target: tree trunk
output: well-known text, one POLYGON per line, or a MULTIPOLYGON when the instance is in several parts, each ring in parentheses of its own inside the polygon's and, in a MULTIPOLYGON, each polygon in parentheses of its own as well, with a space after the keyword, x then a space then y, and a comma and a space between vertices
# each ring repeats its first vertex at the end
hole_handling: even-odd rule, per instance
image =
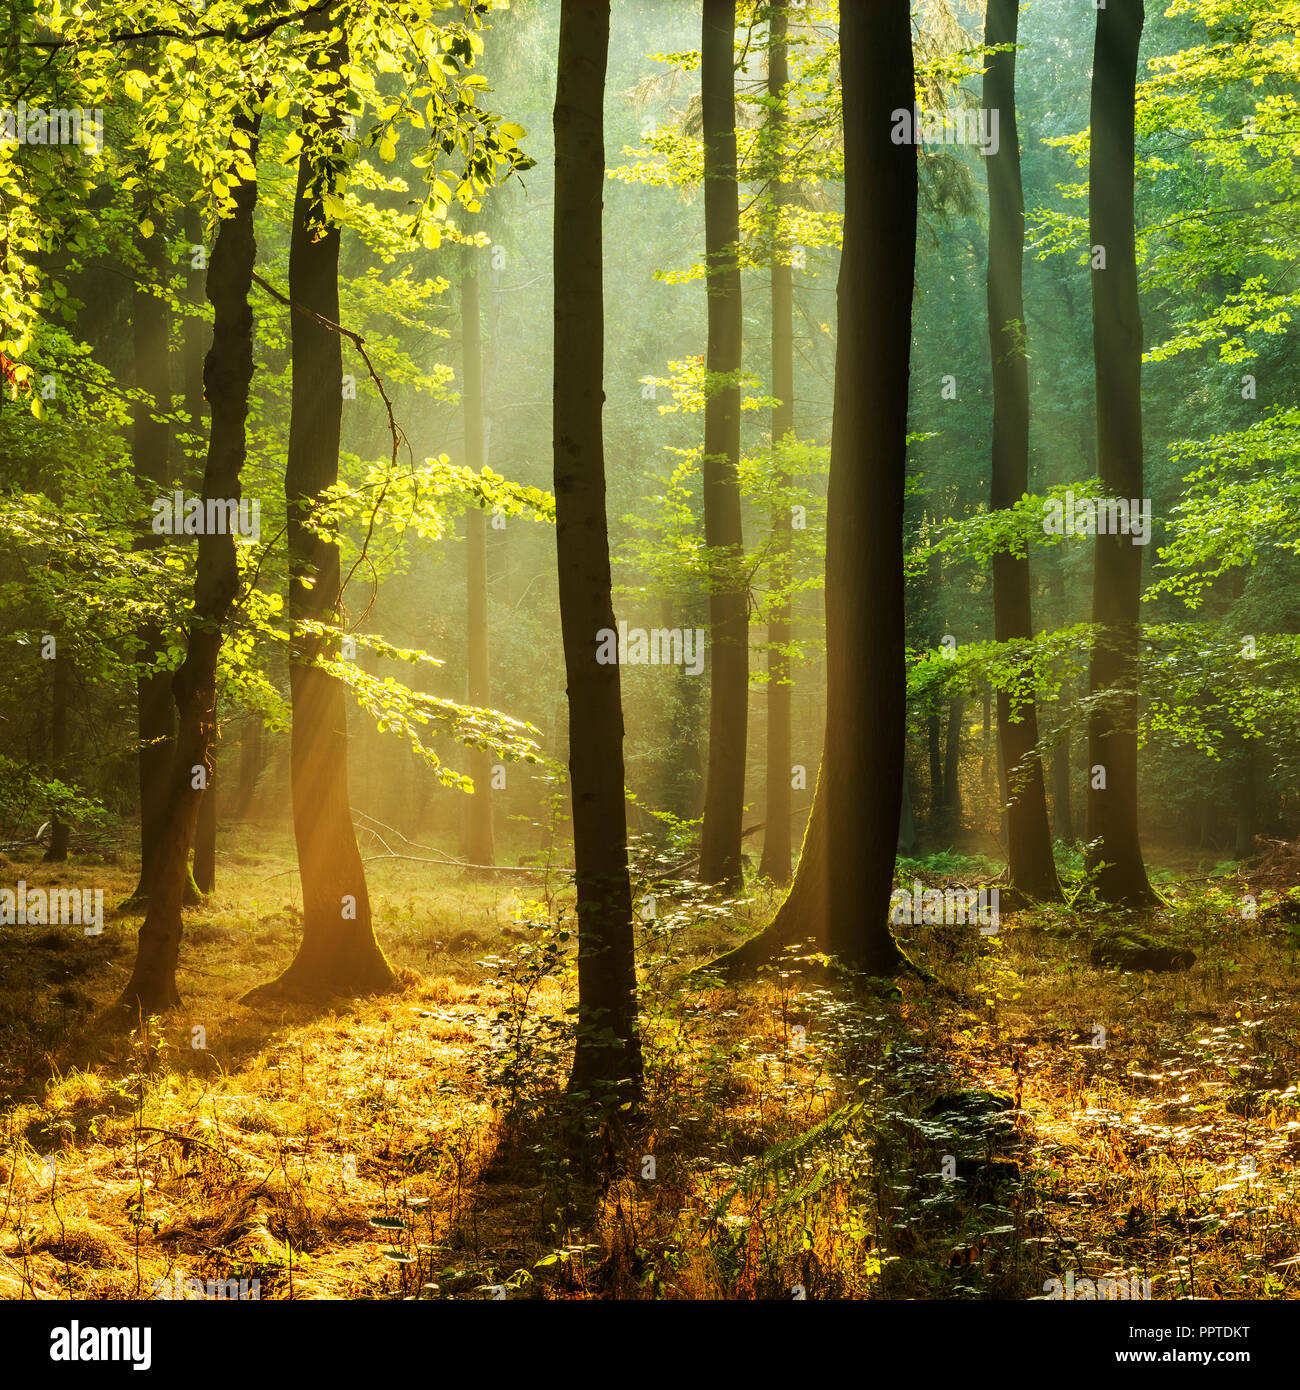
POLYGON ((1075 836, 1072 817, 1071 787, 1070 739, 1068 730, 1053 750, 1053 810, 1055 839, 1066 842, 1074 841, 1075 836))
MULTIPOLYGON (((204 467, 204 453, 201 443, 205 425, 204 368, 207 325, 198 313, 185 316, 183 331, 183 358, 184 408, 188 418, 187 432, 197 438, 183 472, 188 487, 201 488, 204 467)), ((203 224, 199 208, 191 203, 186 206, 184 213, 185 254, 188 258, 186 278, 186 292, 192 303, 196 306, 205 294, 206 270, 195 263, 194 246, 203 246, 203 224)))
MULTIPOLYGON (((467 565, 467 699, 470 706, 489 707, 490 701, 487 553, 487 518, 482 508, 472 506, 466 514, 467 565)), ((465 247, 461 297, 464 432, 466 466, 477 473, 485 467, 484 418, 479 283, 473 267, 474 248, 465 247)), ((464 850, 470 863, 485 865, 495 864, 492 798, 492 754, 486 749, 470 748, 469 771, 475 787, 466 807, 464 850)))
POLYGON ((742 883, 741 836, 744 806, 748 697, 748 598, 740 572, 744 556, 738 467, 740 443, 740 384, 742 321, 734 86, 735 0, 704 0, 701 63, 708 344, 706 365, 712 383, 705 404, 702 482, 705 539, 710 561, 710 677, 709 737, 700 864, 701 881, 730 890, 742 883))
POLYGON ((714 966, 735 975, 769 958, 785 944, 811 937, 846 963, 874 974, 889 974, 905 961, 889 929, 889 905, 900 816, 906 727, 904 593, 902 544, 911 319, 915 250, 917 171, 915 147, 891 143, 891 111, 911 107, 914 95, 910 16, 907 0, 881 0, 878 4, 843 6, 840 28, 844 107, 845 206, 844 249, 839 278, 834 411, 827 516, 826 604, 827 736, 804 847, 789 894, 771 927, 714 966))
POLYGON ((951 837, 959 832, 961 815, 960 772, 961 746, 965 700, 960 697, 953 697, 949 702, 943 766, 943 818, 945 835, 951 837))
MULTIPOLYGON (((785 87, 789 80, 788 49, 788 0, 775 0, 769 11, 768 95, 773 103, 768 110, 767 129, 771 158, 768 175, 775 185, 772 222, 771 287, 772 414, 771 429, 774 451, 794 430, 793 303, 793 272, 780 231, 781 206, 787 186, 780 178, 780 142, 785 124, 785 87)), ((792 705, 788 648, 792 634, 792 603, 784 592, 774 605, 768 625, 768 654, 766 790, 765 830, 759 873, 776 883, 788 883, 792 872, 791 847, 792 705)), ((772 515, 773 549, 772 570, 775 589, 787 590, 791 579, 791 515, 783 496, 772 515)), ((775 477, 783 492, 790 479, 779 466, 775 477)))
MULTIPOLYGON (((145 503, 162 494, 168 485, 169 427, 164 418, 172 404, 168 354, 169 314, 165 300, 150 291, 150 285, 165 287, 169 273, 163 219, 148 197, 140 193, 136 206, 137 219, 153 218, 156 224, 151 238, 136 232, 136 250, 143 267, 132 297, 132 326, 136 389, 144 394, 132 407, 132 455, 134 479, 148 495, 145 503)), ((175 723, 170 677, 165 673, 137 676, 138 773, 141 822, 141 871, 132 901, 146 901, 167 809, 175 723)), ((147 622, 140 631, 140 662, 151 663, 163 649, 163 634, 156 622, 147 622)), ((139 546, 145 550, 166 542, 145 528, 139 546)))
MULTIPOLYGON (((1123 0, 1098 11, 1092 83, 1090 181, 1091 243, 1105 250, 1105 267, 1092 270, 1099 476, 1105 495, 1141 500, 1144 491, 1141 389, 1142 326, 1138 294, 1134 225, 1135 83, 1144 15, 1144 0, 1123 0)), ((1089 853, 1089 866, 1099 870, 1096 881, 1099 898, 1109 904, 1138 907, 1160 902, 1149 884, 1140 846, 1138 819, 1137 652, 1139 639, 1142 551, 1128 535, 1096 535, 1092 621, 1101 628, 1090 655, 1090 693, 1103 698, 1089 717, 1089 765, 1104 770, 1104 788, 1095 773, 1088 779, 1087 838, 1097 846, 1089 853)))
MULTIPOLYGON (((135 967, 119 1003, 133 1017, 146 1016, 179 1004, 175 975, 180 945, 189 848, 214 761, 217 664, 225 622, 240 590, 235 537, 221 531, 199 536, 192 616, 185 659, 171 682, 180 718, 175 752, 145 919, 140 931, 135 967)), ((256 250, 253 227, 257 182, 245 182, 235 187, 235 213, 219 225, 205 290, 214 308, 213 344, 206 358, 204 380, 213 415, 203 485, 203 497, 238 501, 240 496, 249 388, 253 372, 253 317, 249 301, 256 250)), ((250 137, 249 156, 256 162, 259 117, 239 121, 250 137)))
MULTIPOLYGON (((65 633, 58 633, 55 640, 55 653, 52 661, 51 718, 51 770, 54 777, 64 780, 67 772, 68 744, 69 663, 65 633)), ((51 840, 42 862, 65 862, 69 854, 70 827, 55 814, 51 820, 51 840)))
POLYGON ((235 816, 242 821, 249 816, 254 800, 258 778, 262 769, 262 723, 260 717, 254 715, 246 718, 241 732, 239 766, 238 803, 235 816))
POLYGON ((944 806, 942 726, 939 714, 935 712, 927 717, 926 725, 929 783, 929 814, 932 833, 941 833, 943 828, 944 806))
POLYGON ((1239 769, 1235 847, 1235 857, 1239 860, 1248 858, 1253 854, 1257 823, 1257 793, 1255 759, 1255 744, 1253 739, 1243 738, 1239 769))
POLYGON ((215 887, 215 869, 217 814, 217 789, 215 747, 216 730, 214 726, 214 747, 210 767, 207 774, 207 784, 202 795, 195 831, 193 854, 193 878, 198 891, 203 895, 211 894, 215 887))
POLYGON ((897 848, 899 854, 910 857, 916 852, 916 833, 910 793, 909 778, 905 769, 901 812, 897 848))
MULTIPOLYGON (((324 193, 337 190, 338 177, 329 172, 340 142, 341 108, 335 105, 318 125, 306 111, 290 240, 289 281, 292 368, 291 413, 285 481, 288 523, 291 727, 291 797, 303 901, 303 937, 294 960, 277 980, 250 993, 249 1000, 363 995, 390 990, 396 980, 374 937, 367 886, 352 822, 348 780, 345 685, 315 663, 338 656, 339 638, 304 631, 305 621, 336 628, 342 622, 340 548, 310 529, 309 521, 324 492, 337 483, 342 411, 342 357, 340 336, 323 322, 339 322, 338 274, 340 230, 337 224, 322 226, 324 193)), ((346 39, 339 37, 327 49, 336 76, 348 61, 346 39)), ((304 26, 328 32, 332 21, 327 15, 308 18, 304 26)))
POLYGON ((640 1103, 642 1066, 638 1028, 631 890, 628 867, 620 673, 618 663, 601 664, 595 659, 601 630, 615 630, 606 510, 602 412, 604 359, 602 205, 605 172, 603 106, 609 38, 609 0, 562 0, 554 125, 556 167, 553 259, 555 292, 553 418, 557 556, 561 624, 568 694, 569 749, 578 921, 578 1025, 569 1092, 590 1095, 601 1107, 640 1103))
MULTIPOLYGON (((1019 0, 987 0, 985 44, 1010 46, 988 55, 984 80, 983 107, 1001 113, 999 150, 988 158, 989 218, 987 293, 994 407, 991 478, 991 509, 1011 509, 1028 490, 1029 432, 1029 393, 1022 283, 1024 213, 1015 99, 1015 69, 1019 0)), ((1011 791, 1007 808, 1008 870, 1011 888, 1031 899, 1060 901, 1061 893, 1053 859, 1042 764, 1037 749, 1037 714, 1031 688, 997 691, 998 728, 1011 791)), ((1023 545, 1014 552, 1001 551, 993 557, 995 636, 1000 643, 1033 637, 1029 556, 1023 545)))

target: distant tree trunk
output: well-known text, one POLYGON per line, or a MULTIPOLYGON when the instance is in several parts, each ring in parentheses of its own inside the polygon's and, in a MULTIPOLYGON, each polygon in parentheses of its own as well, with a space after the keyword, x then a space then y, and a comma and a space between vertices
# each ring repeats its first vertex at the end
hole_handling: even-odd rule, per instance
MULTIPOLYGON (((132 453, 134 478, 146 495, 146 506, 168 486, 169 427, 164 418, 172 406, 168 353, 169 313, 165 299, 151 291, 167 284, 169 269, 162 216, 144 193, 137 196, 137 218, 156 220, 152 236, 146 238, 137 230, 134 245, 143 267, 132 297, 132 325, 136 388, 144 395, 132 405, 132 453)), ((166 813, 175 724, 170 676, 166 672, 137 677, 137 711, 139 791, 141 814, 141 872, 132 900, 146 901, 166 813)), ((154 661, 164 646, 163 635, 157 622, 150 621, 140 629, 141 663, 154 661)), ((165 542, 146 528, 139 542, 147 550, 165 542)))
POLYGON ((960 773, 961 746, 965 700, 955 696, 949 702, 943 769, 943 814, 945 833, 952 836, 960 829, 961 808, 960 773))
MULTIPOLYGON (((217 664, 226 620, 239 592, 240 582, 234 537, 226 531, 199 536, 193 607, 185 659, 171 681, 179 713, 179 729, 145 920, 141 928, 133 973, 119 1001, 132 1017, 160 1012, 180 1003, 175 976, 181 937, 188 853, 204 792, 201 784, 212 775, 214 756, 217 664)), ((249 302, 256 248, 252 226, 258 185, 250 180, 234 188, 235 214, 220 223, 205 290, 214 307, 213 341, 205 364, 205 384, 213 410, 203 487, 203 498, 236 499, 240 497, 249 386, 253 372, 253 317, 249 302)), ((250 138, 249 155, 256 162, 259 118, 239 122, 250 138)))
MULTIPOLYGON (((338 655, 339 639, 304 631, 304 622, 338 626, 341 616, 340 547, 315 533, 308 524, 323 493, 337 482, 342 414, 342 357, 340 336, 325 325, 339 322, 338 274, 340 235, 338 224, 313 228, 312 221, 324 216, 323 195, 336 188, 337 176, 328 172, 338 158, 340 106, 318 120, 306 112, 291 232, 289 270, 292 378, 290 423, 285 481, 288 520, 291 726, 291 797, 303 901, 303 937, 294 960, 277 980, 250 993, 250 1000, 361 995, 391 990, 396 980, 374 936, 367 885, 352 823, 348 778, 346 686, 315 663, 338 655)), ((329 61, 336 76, 347 61, 347 41, 341 37, 329 45, 329 61)), ((334 21, 326 14, 304 20, 304 27, 327 32, 334 21)))
POLYGON ((1255 743, 1253 739, 1243 737, 1239 769, 1235 847, 1236 859, 1245 859, 1253 854, 1257 823, 1257 792, 1255 758, 1255 743))
POLYGON ((217 729, 214 721, 212 758, 207 777, 207 784, 202 794, 194 835, 193 866, 193 876, 196 887, 201 894, 211 894, 215 887, 215 870, 217 815, 217 788, 215 746, 217 729))
MULTIPOLYGON (((202 486, 204 470, 202 441, 205 429, 204 363, 207 325, 196 313, 183 318, 183 365, 184 407, 187 417, 187 432, 197 439, 184 469, 187 486, 199 491, 202 486)), ((194 887, 199 894, 210 894, 215 885, 216 787, 215 760, 202 796, 195 832, 193 867, 194 887)), ((197 255, 195 248, 204 248, 204 228, 199 208, 191 202, 184 210, 184 255, 188 257, 185 291, 193 304, 198 304, 204 295, 206 275, 205 258, 197 255)))
MULTIPOLYGON (((991 481, 991 509, 1011 509, 1028 490, 1029 432, 1029 393, 1022 283, 1024 213, 1015 99, 1015 71, 1019 0, 988 0, 984 43, 1007 48, 988 55, 984 79, 983 107, 1000 113, 1000 144, 988 159, 989 217, 987 292, 994 406, 991 481)), ((998 728, 1011 791, 1007 808, 1008 870, 1011 888, 1031 899, 1060 901, 1061 893, 1053 859, 1042 764, 1037 749, 1037 717, 1032 688, 997 692, 998 728)), ((992 564, 996 639, 999 643, 1033 638, 1029 556, 1023 545, 1016 551, 995 553, 992 564)))
MULTIPOLYGON (((467 699, 470 706, 490 706, 487 552, 487 517, 480 507, 471 507, 466 513, 467 564, 467 699)), ((485 467, 484 419, 479 284, 473 265, 474 248, 465 247, 461 297, 464 435, 466 466, 477 473, 485 467)), ((470 773, 475 789, 466 806, 464 851, 470 863, 485 865, 495 864, 492 795, 492 753, 485 749, 472 748, 469 753, 470 773)))
MULTIPOLYGON (((65 635, 59 632, 56 636, 55 653, 52 661, 51 718, 51 768, 53 776, 62 780, 66 778, 68 751, 69 662, 65 635)), ((51 840, 42 862, 65 862, 69 854, 70 826, 55 814, 51 820, 51 840)))
MULTIPOLYGON (((1105 266, 1092 271, 1099 477, 1105 494, 1139 500, 1144 493, 1141 384, 1142 325, 1138 293, 1134 225, 1135 83, 1144 15, 1144 0, 1126 0, 1098 10, 1092 86, 1090 180, 1091 244, 1104 249, 1105 266)), ((1142 551, 1128 535, 1096 535, 1092 620, 1101 630, 1090 655, 1090 694, 1103 698, 1089 717, 1089 762, 1104 770, 1104 788, 1090 775, 1087 805, 1087 839, 1096 845, 1089 855, 1089 866, 1098 869, 1097 895, 1109 904, 1139 907, 1160 902, 1149 883, 1141 852, 1138 822, 1137 650, 1139 641, 1142 551)))
POLYGON ((843 6, 840 27, 844 114, 845 205, 844 250, 839 279, 834 411, 827 513, 826 603, 827 735, 804 847, 788 897, 769 928, 715 965, 729 976, 753 968, 788 943, 812 938, 849 965, 883 976, 904 962, 889 928, 889 904, 901 810, 906 725, 904 593, 902 544, 911 319, 915 254, 917 171, 915 147, 891 143, 891 111, 912 106, 914 79, 908 0, 878 0, 877 4, 843 6))
POLYGON ((910 856, 914 854, 916 847, 916 834, 910 793, 909 778, 905 770, 903 782, 903 793, 897 849, 900 854, 910 856))
POLYGON ((596 661, 600 631, 615 630, 606 510, 602 415, 604 350, 602 203, 605 174, 603 105, 609 40, 609 0, 561 0, 555 127, 553 431, 557 555, 561 625, 568 693, 569 750, 578 922, 578 1028, 569 1091, 592 1096, 600 1107, 640 1103, 642 1066, 638 1027, 631 890, 628 867, 620 673, 618 664, 596 661))
POLYGON ((938 713, 934 712, 927 717, 926 727, 929 780, 929 814, 932 829, 939 832, 942 828, 944 809, 942 724, 938 713))
POLYGON ((744 558, 738 465, 740 444, 740 387, 742 320, 734 85, 735 0, 703 0, 701 75, 708 333, 707 372, 731 378, 727 385, 713 387, 706 398, 702 479, 705 540, 710 560, 710 692, 708 753, 700 864, 701 881, 731 890, 742 883, 741 836, 744 806, 748 697, 748 599, 739 571, 744 558))
MULTIPOLYGON (((785 87, 789 80, 788 49, 788 0, 776 0, 769 8, 768 94, 773 104, 768 108, 766 132, 771 146, 774 212, 772 220, 771 288, 773 405, 771 427, 774 450, 794 430, 793 297, 793 272, 780 231, 781 198, 788 186, 779 176, 781 136, 785 125, 785 87)), ((783 596, 774 604, 768 626, 768 656, 766 790, 765 829, 759 874, 777 883, 788 883, 792 872, 791 845, 792 707, 788 648, 792 634, 792 603, 783 596)), ((783 497, 774 509, 772 519, 773 547, 772 569, 775 585, 785 588, 790 583, 791 515, 783 497)), ((776 476, 782 487, 790 480, 780 468, 776 476)))
POLYGON ((1071 793, 1070 739, 1068 730, 1053 750, 1053 807, 1055 839, 1067 842, 1073 841, 1075 837, 1072 816, 1071 793))
POLYGON ((241 733, 239 766, 238 802, 235 814, 237 819, 244 820, 250 814, 263 761, 262 744, 262 725, 260 717, 254 715, 245 719, 241 733))
MULTIPOLYGON (((199 314, 189 314, 184 319, 183 346, 184 409, 188 418, 187 432, 199 439, 185 472, 187 486, 201 487, 204 465, 201 441, 205 426, 204 367, 207 325, 199 314)), ((189 257, 186 278, 186 292, 192 304, 197 305, 204 297, 206 272, 201 259, 195 255, 194 248, 203 248, 204 229, 200 209, 192 203, 186 206, 184 213, 185 254, 189 257)))

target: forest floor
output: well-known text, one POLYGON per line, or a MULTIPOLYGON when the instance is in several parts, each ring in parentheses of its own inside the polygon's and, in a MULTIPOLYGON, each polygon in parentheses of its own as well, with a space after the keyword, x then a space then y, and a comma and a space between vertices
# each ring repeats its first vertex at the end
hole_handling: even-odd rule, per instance
POLYGON ((664 891, 640 942, 648 1103, 644 1129, 575 1148, 560 1105, 572 984, 548 943, 565 904, 522 875, 476 881, 398 861, 370 865, 377 935, 404 983, 401 994, 320 1008, 246 1008, 239 997, 287 965, 297 942, 297 885, 288 837, 240 831, 220 858, 218 892, 186 916, 179 1011, 131 1037, 109 1029, 101 1012, 125 983, 140 917, 111 910, 134 886, 128 865, 10 863, 4 879, 105 889, 104 934, 40 926, 0 927, 0 1298, 149 1298, 183 1280, 248 1281, 266 1298, 1031 1298, 1056 1278, 1149 1280, 1153 1299, 1300 1297, 1300 992, 1290 899, 1243 920, 1238 899, 1300 882, 1300 864, 1273 860, 1260 874, 1167 882, 1168 907, 1137 924, 1167 945, 1196 953, 1191 968, 1156 972, 1091 962, 1094 945, 1116 922, 1056 907, 1006 918, 997 937, 963 926, 903 928, 911 953, 936 977, 848 992, 781 969, 743 986, 712 986, 684 974, 771 916, 768 891, 723 906, 664 891))

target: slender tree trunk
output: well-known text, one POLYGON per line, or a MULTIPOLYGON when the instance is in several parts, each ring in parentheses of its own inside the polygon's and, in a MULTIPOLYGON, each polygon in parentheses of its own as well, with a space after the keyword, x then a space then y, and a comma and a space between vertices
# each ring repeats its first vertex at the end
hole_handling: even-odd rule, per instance
POLYGON ((944 793, 942 723, 939 715, 936 711, 927 717, 926 725, 929 783, 929 812, 932 832, 942 834, 944 827, 944 793))
POLYGON ((642 1066, 638 1027, 631 891, 628 867, 620 673, 618 664, 596 661, 601 630, 615 631, 606 510, 602 415, 604 350, 602 204, 605 173, 603 104, 609 41, 609 0, 562 0, 554 126, 556 164, 553 259, 555 292, 553 417, 557 555, 561 624, 568 694, 569 756, 576 876, 578 935, 578 1023, 570 1091, 592 1096, 599 1106, 640 1103, 642 1066))
MULTIPOLYGON (((308 523, 324 492, 337 482, 342 414, 342 357, 340 336, 322 322, 339 323, 338 275, 340 236, 339 225, 312 226, 324 216, 323 195, 337 189, 337 176, 329 172, 338 156, 341 107, 334 105, 321 117, 306 112, 290 241, 289 280, 292 368, 291 413, 285 482, 288 522, 291 726, 291 797, 303 901, 303 938, 293 962, 277 980, 250 993, 249 1000, 362 995, 390 990, 396 980, 375 939, 365 874, 353 829, 349 791, 345 685, 316 663, 338 657, 339 639, 303 630, 305 622, 337 627, 341 621, 341 572, 339 546, 315 533, 308 523)), ((348 61, 346 40, 340 37, 329 46, 329 63, 336 76, 348 61)), ((327 15, 309 18, 304 25, 327 31, 333 22, 327 15)))
MULTIPOLYGON (((487 518, 482 508, 472 507, 466 514, 467 566, 467 699, 470 706, 489 707, 490 701, 487 553, 487 518)), ((485 465, 484 414, 479 282, 473 267, 474 248, 465 247, 461 295, 464 433, 466 466, 479 473, 485 465)), ((465 813, 465 852, 470 863, 485 865, 495 864, 492 795, 492 754, 486 749, 471 748, 469 755, 470 773, 474 786, 465 813)))
POLYGON ((701 881, 732 890, 742 882, 741 836, 744 806, 748 699, 748 598, 740 572, 744 556, 738 467, 740 442, 740 384, 742 321, 734 86, 735 0, 704 0, 701 63, 708 343, 706 366, 713 382, 724 376, 727 384, 711 386, 706 400, 702 478, 705 540, 710 559, 710 673, 709 739, 700 865, 701 881))
MULTIPOLYGON (((152 218, 156 223, 152 237, 135 234, 141 279, 132 295, 132 324, 136 387, 144 396, 132 405, 132 453, 134 478, 144 493, 146 506, 168 486, 169 427, 164 417, 172 405, 168 354, 169 314, 165 301, 149 288, 166 286, 169 270, 161 214, 143 194, 137 198, 138 219, 152 218)), ((132 900, 146 901, 166 814, 175 725, 170 676, 164 673, 137 676, 137 709, 139 793, 141 813, 141 872, 132 900)), ((163 635, 156 621, 142 626, 140 662, 154 661, 163 648, 163 635)), ((151 548, 164 542, 146 529, 141 537, 140 548, 151 548)))
MULTIPOLYGON (((1000 112, 1000 140, 998 150, 988 158, 989 218, 987 293, 994 405, 991 482, 991 509, 1011 509, 1028 490, 1029 436, 1029 392, 1022 285, 1024 213, 1015 99, 1015 69, 1019 0, 987 0, 985 44, 1008 48, 988 55, 984 81, 983 108, 1000 112)), ((998 728, 1010 786, 1010 799, 1007 807, 1008 869, 1011 888, 1033 900, 1060 900, 1061 894, 1053 859, 1042 764, 1037 749, 1037 715, 1031 687, 997 692, 998 728)), ((998 552, 993 559, 995 635, 999 643, 1033 638, 1029 556, 1024 546, 1013 552, 998 552)))
POLYGON ((906 725, 904 595, 902 541, 917 182, 916 148, 890 141, 891 111, 912 106, 914 77, 908 0, 880 0, 876 4, 843 6, 840 29, 844 108, 845 205, 844 250, 839 279, 834 412, 827 514, 827 737, 803 850, 787 900, 769 929, 716 964, 727 974, 744 973, 791 942, 812 938, 843 961, 873 974, 890 974, 904 961, 889 929, 889 903, 900 819, 906 725))
MULTIPOLYGON (((66 778, 68 751, 69 661, 65 634, 59 632, 56 636, 55 653, 52 661, 51 716, 51 768, 53 776, 60 779, 66 778)), ((55 814, 52 818, 50 844, 43 858, 43 862, 65 862, 69 854, 70 826, 55 814)))
MULTIPOLYGON (((119 1002, 132 1017, 163 1011, 180 1003, 175 977, 181 936, 188 853, 214 760, 217 664, 226 620, 240 590, 235 538, 228 532, 204 533, 199 536, 193 608, 185 659, 171 681, 180 717, 175 752, 145 920, 141 928, 134 970, 119 1002)), ((236 501, 240 498, 249 387, 253 372, 253 317, 249 300, 256 249, 252 225, 258 185, 250 180, 234 189, 235 213, 219 225, 205 290, 214 307, 213 342, 205 363, 205 385, 212 408, 212 424, 203 483, 203 497, 236 501)), ((250 157, 256 162, 258 118, 240 123, 250 137, 250 157)))
POLYGON ((258 716, 250 716, 244 721, 240 741, 238 802, 235 814, 237 819, 244 820, 249 816, 255 797, 257 781, 263 766, 262 743, 262 723, 258 716))
POLYGON ((202 794, 194 837, 193 862, 193 878, 198 891, 205 895, 213 892, 215 887, 215 870, 217 815, 217 789, 215 745, 217 731, 214 721, 214 744, 211 764, 207 774, 207 784, 202 794))
MULTIPOLYGON (((198 315, 185 316, 183 330, 183 361, 184 407, 187 417, 187 431, 195 440, 183 469, 187 487, 201 490, 204 472, 204 453, 202 441, 206 426, 204 379, 206 324, 198 315)), ((193 886, 196 894, 211 894, 215 884, 216 791, 214 762, 201 801, 195 832, 193 868, 193 886)), ((184 254, 187 258, 186 290, 191 303, 198 304, 205 292, 206 271, 203 258, 194 252, 203 246, 204 229, 199 208, 191 202, 184 210, 184 254)))
MULTIPOLYGON (((201 487, 204 468, 204 454, 201 443, 205 427, 204 369, 207 324, 196 313, 184 318, 183 341, 184 408, 188 418, 187 432, 198 440, 184 470, 187 486, 201 487)), ((186 291, 192 304, 198 304, 204 296, 206 273, 202 260, 194 254, 194 247, 204 247, 204 231, 200 209, 192 203, 186 206, 184 213, 185 254, 187 258, 186 291)))
MULTIPOLYGON (((774 181, 771 254, 772 392, 774 402, 771 424, 773 446, 775 451, 794 430, 793 271, 780 231, 782 196, 788 186, 780 176, 781 154, 780 145, 785 123, 785 87, 789 80, 788 49, 788 0, 776 0, 769 9, 768 95, 772 102, 767 119, 771 161, 768 177, 774 181)), ((792 705, 788 648, 792 634, 792 603, 784 593, 774 605, 768 625, 768 654, 766 792, 765 830, 759 874, 777 883, 787 883, 791 876, 791 819, 792 705)), ((772 515, 774 587, 786 590, 791 580, 791 515, 783 496, 772 515)), ((783 492, 790 479, 778 466, 777 480, 783 492)))
POLYGON ((909 778, 905 769, 903 784, 903 794, 897 848, 900 854, 910 856, 914 854, 916 847, 916 833, 910 793, 909 778))
POLYGON ((1235 854, 1239 860, 1250 857, 1254 851, 1254 842, 1257 825, 1257 792, 1255 758, 1255 743, 1253 739, 1243 737, 1238 778, 1238 785, 1235 854))
MULTIPOLYGON (((1105 265, 1092 271, 1099 477, 1106 495, 1141 500, 1144 491, 1141 386, 1142 325, 1138 293, 1134 224, 1135 84, 1144 15, 1143 0, 1119 0, 1098 11, 1092 85, 1090 180, 1091 243, 1104 251, 1105 265)), ((1102 697, 1088 720, 1089 763, 1095 771, 1088 782, 1087 833, 1099 898, 1110 904, 1138 907, 1160 902, 1148 881, 1141 851, 1138 822, 1137 652, 1139 640, 1142 550, 1127 535, 1096 535, 1092 621, 1101 628, 1090 655, 1090 693, 1102 697)))
POLYGON ((945 834, 951 836, 959 832, 961 815, 960 768, 962 733, 965 702, 960 696, 949 700, 948 716, 944 752, 943 775, 943 815, 945 834))
POLYGON ((1053 810, 1055 839, 1066 842, 1073 841, 1075 837, 1071 803, 1071 761, 1070 740, 1068 731, 1053 749, 1053 810))

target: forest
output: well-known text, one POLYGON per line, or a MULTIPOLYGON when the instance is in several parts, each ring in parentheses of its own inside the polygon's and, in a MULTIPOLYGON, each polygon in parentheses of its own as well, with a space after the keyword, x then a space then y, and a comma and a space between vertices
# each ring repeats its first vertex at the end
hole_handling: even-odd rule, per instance
MULTIPOLYGON (((1120 1302, 1108 1356, 1170 1304, 1300 1298, 1300 0, 9 0, 0 37, 0 1303, 53 1307, 52 1360, 116 1359, 107 1303, 589 1301, 1120 1302)), ((1250 1359, 1232 1348, 1173 1352, 1175 1360, 1250 1359)))

